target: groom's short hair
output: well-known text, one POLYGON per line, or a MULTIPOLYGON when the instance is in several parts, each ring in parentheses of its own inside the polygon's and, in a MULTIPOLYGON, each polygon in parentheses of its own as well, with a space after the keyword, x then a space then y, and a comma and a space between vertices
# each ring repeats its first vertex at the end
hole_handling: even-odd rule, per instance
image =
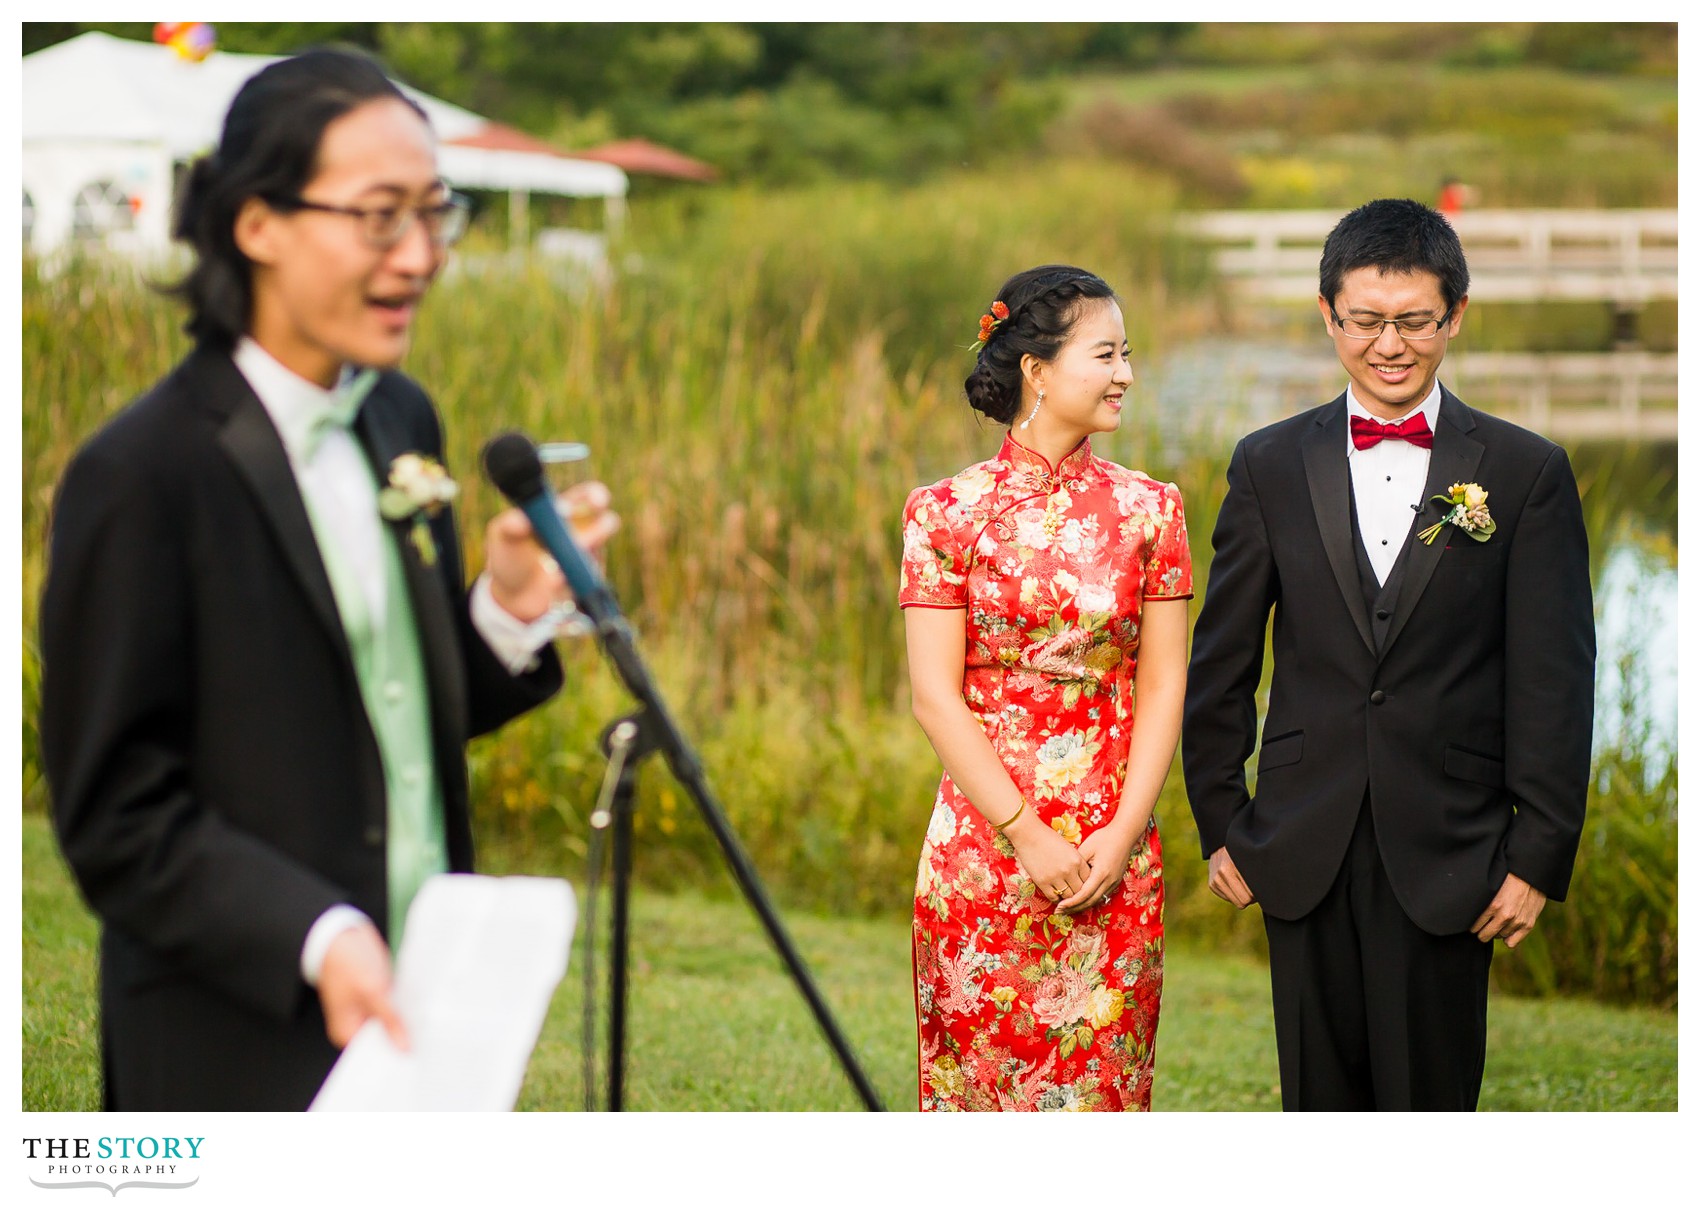
POLYGON ((1437 210, 1411 199, 1378 199, 1362 205, 1342 218, 1327 237, 1320 262, 1320 293, 1331 305, 1338 295, 1344 276, 1354 270, 1371 266, 1384 273, 1430 272, 1438 277, 1447 309, 1453 308, 1469 289, 1469 274, 1461 243, 1451 223, 1437 210))

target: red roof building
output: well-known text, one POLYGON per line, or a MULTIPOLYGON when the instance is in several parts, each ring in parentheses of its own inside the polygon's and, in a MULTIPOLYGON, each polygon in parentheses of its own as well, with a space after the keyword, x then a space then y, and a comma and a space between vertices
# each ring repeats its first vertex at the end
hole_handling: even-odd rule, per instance
POLYGON ((597 161, 614 165, 629 174, 639 174, 691 181, 707 182, 719 179, 719 171, 713 166, 674 150, 643 139, 626 139, 571 153, 573 158, 597 161))

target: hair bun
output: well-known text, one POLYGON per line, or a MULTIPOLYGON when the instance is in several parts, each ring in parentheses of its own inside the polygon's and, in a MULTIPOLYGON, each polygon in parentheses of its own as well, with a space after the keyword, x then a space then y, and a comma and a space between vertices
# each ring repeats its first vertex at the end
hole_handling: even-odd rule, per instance
POLYGON ((1014 421, 1018 400, 1010 392, 1007 385, 982 356, 964 383, 964 391, 971 406, 995 422, 1007 425, 1014 421))

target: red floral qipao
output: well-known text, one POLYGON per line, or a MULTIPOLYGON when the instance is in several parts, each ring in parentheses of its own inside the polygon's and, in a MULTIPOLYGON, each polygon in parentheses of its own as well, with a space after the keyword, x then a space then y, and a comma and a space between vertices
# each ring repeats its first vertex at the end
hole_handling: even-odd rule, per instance
MULTIPOLYGON (((967 641, 963 695, 1031 809, 1075 844, 1114 818, 1126 772, 1142 602, 1192 596, 1190 554, 1178 489, 1096 457, 1085 440, 1057 467, 1009 437, 996 458, 910 494, 905 509, 900 601, 904 607, 965 608, 967 641)), ((940 784, 919 865, 914 915, 921 1110, 1149 1110, 1163 963, 1161 846, 1155 820, 1134 847, 1126 877, 1105 906, 1062 916, 1017 862, 1013 847, 971 806, 947 774, 940 784)))

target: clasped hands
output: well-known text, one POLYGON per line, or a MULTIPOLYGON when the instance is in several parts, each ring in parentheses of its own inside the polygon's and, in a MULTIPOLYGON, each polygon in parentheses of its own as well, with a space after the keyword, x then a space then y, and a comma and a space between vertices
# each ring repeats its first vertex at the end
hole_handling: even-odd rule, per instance
POLYGON ((1131 835, 1115 821, 1085 838, 1078 846, 1071 844, 1034 813, 1027 813, 1004 831, 1024 869, 1042 895, 1056 900, 1058 911, 1071 914, 1103 904, 1113 896, 1126 871, 1137 832, 1131 835))
MULTIPOLYGON (((491 593, 497 605, 520 621, 530 622, 569 599, 567 584, 559 567, 537 541, 529 520, 518 507, 510 507, 492 518, 485 532, 485 558, 491 593)), ((620 518, 611 508, 611 494, 602 482, 590 481, 573 485, 555 498, 574 542, 600 564, 604 545, 619 530, 620 518)))

